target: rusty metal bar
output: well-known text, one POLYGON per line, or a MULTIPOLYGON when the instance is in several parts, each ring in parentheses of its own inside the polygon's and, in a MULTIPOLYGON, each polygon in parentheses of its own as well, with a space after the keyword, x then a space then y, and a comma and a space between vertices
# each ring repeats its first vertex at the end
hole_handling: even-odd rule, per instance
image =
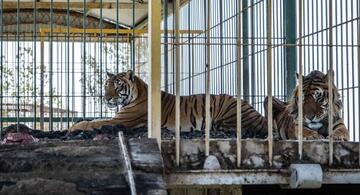
MULTIPOLYGON (((298 109, 299 112, 298 117, 298 129, 297 133, 298 141, 298 147, 299 159, 302 160, 303 152, 303 102, 302 98, 303 94, 303 79, 302 74, 303 76, 302 55, 302 49, 301 45, 302 43, 302 39, 299 39, 299 45, 300 43, 299 50, 299 56, 298 75, 298 98, 298 109)), ((299 35, 301 38, 302 34, 302 9, 302 5, 303 1, 299 0, 299 6, 298 10, 299 14, 299 28, 298 26, 299 31, 299 35)))
POLYGON ((206 95, 205 102, 205 113, 206 111, 205 120, 205 152, 206 156, 208 156, 210 152, 210 146, 209 142, 210 136, 211 121, 210 106, 210 78, 211 64, 210 59, 211 61, 210 54, 211 56, 210 43, 210 34, 211 26, 210 28, 211 22, 211 1, 207 1, 207 5, 206 24, 206 72, 206 76, 205 91, 206 95))
POLYGON ((242 4, 242 0, 238 0, 237 3, 237 45, 237 95, 237 167, 240 167, 241 163, 241 113, 241 93, 242 85, 241 78, 242 72, 241 67, 242 69, 241 62, 241 18, 242 4))
POLYGON ((329 132, 329 165, 331 166, 333 163, 333 86, 332 86, 334 74, 333 76, 333 45, 332 47, 333 41, 333 30, 331 27, 333 23, 332 16, 333 18, 333 1, 329 1, 329 27, 330 25, 329 32, 329 63, 328 80, 329 100, 328 104, 330 109, 329 110, 329 124, 328 128, 329 132))
POLYGON ((268 81, 267 85, 268 107, 268 136, 268 147, 269 163, 271 167, 272 165, 273 151, 273 134, 272 136, 273 117, 272 110, 273 112, 272 97, 272 44, 271 36, 272 30, 272 12, 272 0, 268 0, 267 3, 267 77, 268 81))
POLYGON ((176 136, 175 134, 176 142, 176 163, 179 167, 180 159, 180 109, 180 54, 179 33, 179 24, 180 20, 179 15, 179 11, 180 7, 179 0, 176 0, 175 5, 175 40, 176 46, 175 55, 176 71, 175 69, 176 83, 176 91, 175 96, 176 94, 175 103, 175 130, 176 136))

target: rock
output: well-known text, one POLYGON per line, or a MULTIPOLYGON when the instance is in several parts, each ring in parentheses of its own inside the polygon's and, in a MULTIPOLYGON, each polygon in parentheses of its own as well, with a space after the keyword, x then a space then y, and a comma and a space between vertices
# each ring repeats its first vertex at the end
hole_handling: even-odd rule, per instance
POLYGON ((215 156, 211 155, 209 155, 206 159, 204 163, 203 168, 205 170, 217 170, 221 169, 221 168, 220 164, 218 160, 215 156))

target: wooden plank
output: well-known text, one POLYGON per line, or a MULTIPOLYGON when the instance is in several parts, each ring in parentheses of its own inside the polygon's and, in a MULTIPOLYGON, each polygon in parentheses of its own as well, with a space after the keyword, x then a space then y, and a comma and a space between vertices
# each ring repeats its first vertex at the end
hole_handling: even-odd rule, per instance
POLYGON ((125 142, 123 134, 124 133, 120 131, 118 134, 119 138, 119 145, 120 149, 122 152, 123 162, 124 162, 127 174, 128 184, 129 182, 130 190, 132 195, 136 195, 136 188, 135 184, 134 175, 133 170, 132 172, 131 161, 128 152, 125 142))
POLYGON ((186 192, 187 195, 205 195, 206 193, 206 189, 204 188, 188 188, 186 192))
POLYGON ((139 139, 133 138, 128 140, 128 148, 129 154, 131 158, 132 168, 135 170, 139 170, 147 172, 155 173, 159 173, 162 174, 163 172, 163 166, 162 157, 160 153, 159 148, 155 139, 139 139))
MULTIPOLYGON (((52 186, 58 183, 62 183, 66 184, 66 189, 60 189, 55 187, 53 190, 69 190, 69 185, 74 186, 78 189, 89 193, 117 191, 118 192, 128 192, 128 185, 123 174, 123 166, 119 163, 121 159, 119 155, 119 150, 116 146, 117 142, 113 140, 93 141, 43 141, 39 143, 29 144, 0 145, 0 184, 9 183, 13 184, 12 191, 18 186, 23 185, 27 186, 43 184, 47 186, 52 186), (39 181, 33 179, 38 177, 39 181)), ((62 191, 57 191, 59 195, 62 191)), ((22 187, 25 189, 28 187, 22 187)))

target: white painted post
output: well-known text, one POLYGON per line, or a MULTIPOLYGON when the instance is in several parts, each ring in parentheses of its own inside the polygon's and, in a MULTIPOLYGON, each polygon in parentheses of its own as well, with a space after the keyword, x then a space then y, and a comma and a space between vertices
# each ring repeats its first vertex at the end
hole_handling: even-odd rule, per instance
POLYGON ((148 106, 148 136, 151 138, 156 138, 161 150, 161 92, 160 88, 161 70, 161 62, 160 57, 161 53, 160 36, 161 32, 160 28, 161 16, 161 0, 149 0, 149 4, 148 8, 149 16, 148 40, 149 46, 150 78, 149 83, 148 106))

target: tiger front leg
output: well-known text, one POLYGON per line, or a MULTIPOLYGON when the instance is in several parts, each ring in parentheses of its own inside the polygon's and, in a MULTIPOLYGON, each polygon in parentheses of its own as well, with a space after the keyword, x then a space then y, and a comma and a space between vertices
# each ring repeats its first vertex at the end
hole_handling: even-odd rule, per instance
POLYGON ((333 139, 336 141, 348 141, 349 139, 349 134, 347 128, 346 129, 345 125, 343 125, 333 130, 333 139))
MULTIPOLYGON (((324 139, 324 136, 320 134, 316 131, 310 129, 306 127, 303 127, 303 139, 306 140, 313 140, 324 139)), ((298 126, 296 126, 295 135, 298 140, 298 126)))
POLYGON ((73 125, 69 130, 71 132, 77 130, 89 130, 100 129, 104 126, 115 126, 120 124, 119 121, 112 119, 97 119, 99 120, 87 121, 82 121, 73 125))

